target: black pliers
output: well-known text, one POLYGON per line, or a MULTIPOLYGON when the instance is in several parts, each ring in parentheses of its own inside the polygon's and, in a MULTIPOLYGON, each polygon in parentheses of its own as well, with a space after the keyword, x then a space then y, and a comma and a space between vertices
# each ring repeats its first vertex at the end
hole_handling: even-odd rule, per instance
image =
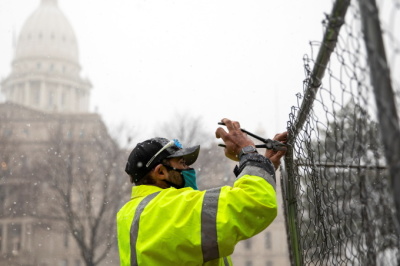
MULTIPOLYGON (((241 128, 240 130, 250 136, 264 143, 264 144, 255 145, 256 148, 262 148, 271 149, 275 151, 286 151, 287 149, 287 145, 278 141, 269 139, 266 139, 256 135, 246 130, 241 128)), ((223 144, 219 144, 218 146, 223 147, 227 147, 223 144)), ((222 122, 217 123, 220 125, 226 125, 222 122)))

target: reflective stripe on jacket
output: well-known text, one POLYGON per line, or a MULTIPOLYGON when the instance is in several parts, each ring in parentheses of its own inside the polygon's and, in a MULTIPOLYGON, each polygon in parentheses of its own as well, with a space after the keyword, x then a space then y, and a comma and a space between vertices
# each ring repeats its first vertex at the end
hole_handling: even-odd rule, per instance
POLYGON ((164 189, 154 186, 143 185, 133 187, 131 200, 123 206, 117 215, 118 241, 121 265, 232 265, 230 257, 236 244, 240 241, 251 237, 262 231, 273 221, 277 214, 277 204, 275 190, 275 180, 264 170, 254 166, 247 166, 240 177, 236 180, 233 187, 225 186, 220 188, 201 191, 194 190, 190 188, 177 189, 173 188, 164 189))

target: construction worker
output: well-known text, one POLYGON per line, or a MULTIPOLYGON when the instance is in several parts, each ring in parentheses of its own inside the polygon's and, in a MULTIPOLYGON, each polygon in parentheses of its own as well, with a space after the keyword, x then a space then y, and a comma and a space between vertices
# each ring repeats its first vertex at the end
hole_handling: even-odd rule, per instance
MULTIPOLYGON (((277 216, 277 203, 275 191, 275 172, 285 151, 277 151, 267 150, 265 155, 258 154, 253 141, 241 131, 239 123, 228 119, 222 119, 228 131, 220 127, 216 131, 216 136, 225 142, 225 155, 232 160, 239 161, 239 166, 234 169, 237 178, 232 187, 228 186, 202 191, 197 190, 194 169, 188 167, 196 161, 200 147, 183 148, 178 141, 161 138, 153 138, 138 144, 131 152, 126 167, 126 171, 135 185, 132 189, 131 200, 122 207, 117 216, 118 241, 121 265, 232 265, 230 257, 236 244, 241 240, 247 239, 264 230, 277 216)), ((274 139, 284 143, 287 138, 287 132, 276 135, 274 139)))

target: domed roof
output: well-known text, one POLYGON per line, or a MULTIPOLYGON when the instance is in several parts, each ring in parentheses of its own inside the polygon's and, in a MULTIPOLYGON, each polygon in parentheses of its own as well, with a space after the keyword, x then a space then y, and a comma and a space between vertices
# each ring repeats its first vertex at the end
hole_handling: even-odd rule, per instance
POLYGON ((27 20, 21 30, 18 40, 16 49, 15 60, 41 58, 66 60, 79 65, 78 47, 76 38, 73 30, 67 19, 58 7, 57 0, 41 0, 41 3, 39 7, 27 20))

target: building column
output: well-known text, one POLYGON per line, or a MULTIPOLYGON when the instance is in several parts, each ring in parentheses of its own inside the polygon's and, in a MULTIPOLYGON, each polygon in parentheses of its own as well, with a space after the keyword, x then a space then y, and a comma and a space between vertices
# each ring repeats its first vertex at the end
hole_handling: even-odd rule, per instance
POLYGON ((32 251, 32 228, 31 221, 27 220, 23 225, 22 234, 22 248, 27 251, 30 252, 32 251))
POLYGON ((42 80, 40 80, 40 98, 40 102, 38 107, 41 109, 47 110, 48 97, 47 99, 46 95, 47 97, 47 88, 45 82, 42 80))
POLYGON ((24 85, 24 95, 25 93, 24 104, 28 106, 29 106, 29 102, 31 98, 31 91, 29 87, 29 83, 27 81, 23 83, 24 85))
POLYGON ((2 225, 2 234, 3 232, 2 237, 3 235, 2 240, 2 253, 6 253, 7 251, 6 238, 7 240, 7 225, 8 224, 4 223, 2 225))

